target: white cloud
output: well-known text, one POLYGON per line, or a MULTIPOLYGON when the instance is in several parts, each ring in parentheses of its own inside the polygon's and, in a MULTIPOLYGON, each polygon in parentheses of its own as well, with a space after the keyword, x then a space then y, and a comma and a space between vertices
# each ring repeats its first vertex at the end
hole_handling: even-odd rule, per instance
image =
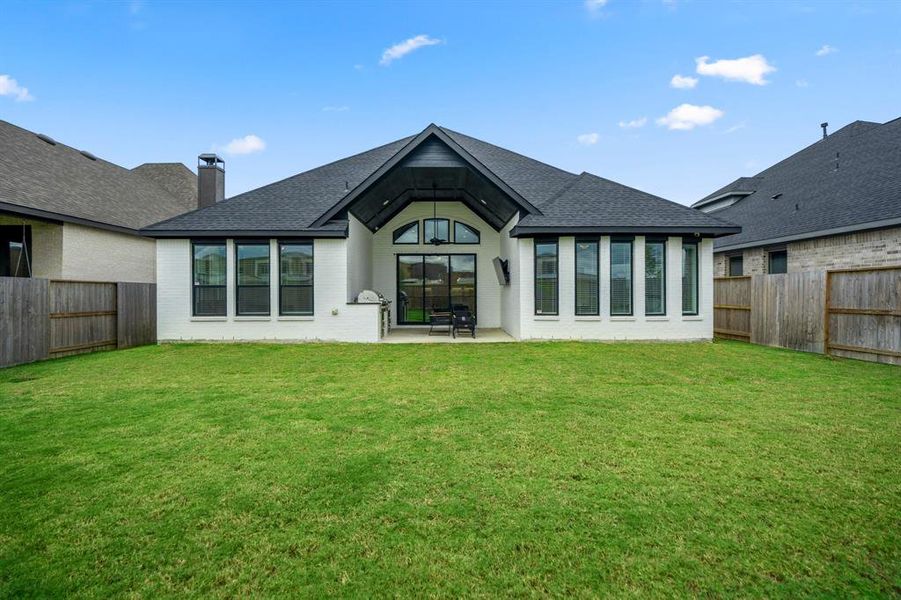
POLYGON ((588 146, 596 144, 599 140, 599 134, 595 132, 579 134, 576 139, 577 139, 578 143, 583 145, 588 146))
POLYGON ((379 64, 383 66, 387 66, 392 62, 399 59, 416 50, 423 47, 441 44, 443 41, 427 36, 429 35, 421 34, 392 46, 384 51, 379 64))
POLYGON ((253 134, 249 134, 241 138, 232 139, 224 148, 225 152, 232 155, 244 155, 259 152, 264 150, 266 146, 265 142, 259 137, 253 134))
POLYGON ((17 102, 34 100, 34 98, 26 87, 19 85, 17 81, 8 75, 2 74, 0 77, 0 96, 12 96, 17 102))
POLYGON ((322 108, 322 112, 345 112, 350 110, 350 107, 346 105, 341 105, 337 106, 326 106, 322 108))
POLYGON ((647 117, 640 117, 640 118, 628 121, 620 121, 618 124, 620 128, 627 129, 631 129, 640 128, 644 126, 648 121, 647 117))
POLYGON ((609 0, 585 0, 584 4, 587 10, 592 13, 596 13, 605 7, 609 0))
POLYGON ((819 50, 816 51, 815 56, 822 57, 834 53, 838 52, 838 49, 827 44, 822 46, 819 50))
POLYGON ((764 78, 767 74, 776 71, 775 67, 769 64, 764 56, 759 53, 748 57, 733 59, 723 59, 710 63, 708 56, 703 56, 696 59, 697 73, 702 75, 720 77, 732 81, 739 81, 757 85, 763 85, 770 83, 764 78))
POLYGON ((698 79, 690 76, 682 76, 681 73, 673 76, 670 82, 670 86, 677 89, 691 89, 695 88, 698 82, 698 79))
POLYGON ((795 85, 800 88, 805 88, 809 86, 808 80, 804 79, 800 79, 795 81, 795 85))
POLYGON ((701 106, 689 104, 682 104, 671 110, 666 116, 658 118, 656 121, 658 125, 665 126, 671 130, 690 130, 698 126, 708 125, 720 118, 726 113, 709 105, 701 106))

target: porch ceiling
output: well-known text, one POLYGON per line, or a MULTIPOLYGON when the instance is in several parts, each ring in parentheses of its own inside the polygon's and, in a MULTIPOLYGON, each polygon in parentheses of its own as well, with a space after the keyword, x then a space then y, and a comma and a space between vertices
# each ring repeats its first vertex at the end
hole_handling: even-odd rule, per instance
POLYGON ((402 166, 394 169, 362 194, 349 209, 351 213, 373 231, 380 228, 410 203, 414 201, 460 201, 498 231, 514 216, 519 206, 503 192, 467 166, 402 166))

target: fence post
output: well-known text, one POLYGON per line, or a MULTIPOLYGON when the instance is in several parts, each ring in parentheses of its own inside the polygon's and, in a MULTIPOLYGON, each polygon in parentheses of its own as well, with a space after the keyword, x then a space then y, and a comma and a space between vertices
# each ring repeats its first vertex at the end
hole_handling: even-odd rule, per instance
POLYGON ((825 356, 830 356, 830 346, 831 296, 831 280, 832 274, 830 270, 826 270, 825 277, 824 305, 823 340, 823 350, 825 356))

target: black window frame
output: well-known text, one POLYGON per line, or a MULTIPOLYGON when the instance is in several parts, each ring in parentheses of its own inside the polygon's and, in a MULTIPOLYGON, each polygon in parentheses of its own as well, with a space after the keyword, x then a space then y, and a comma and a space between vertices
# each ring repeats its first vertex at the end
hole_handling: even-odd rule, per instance
POLYGON ((315 316, 315 245, 314 240, 308 239, 279 239, 277 244, 278 252, 278 311, 279 316, 291 317, 298 316, 315 316), (282 250, 283 246, 297 246, 300 245, 310 246, 310 255, 312 263, 311 283, 307 284, 282 284, 282 250), (284 288, 304 288, 308 286, 311 290, 311 308, 309 312, 285 312, 283 308, 283 292, 284 288))
MULTIPOLYGON (((453 309, 452 299, 454 286, 450 281, 454 274, 453 265, 453 257, 460 257, 471 258, 473 262, 473 304, 469 309, 477 319, 478 311, 478 254, 472 253, 449 252, 443 253, 437 252, 425 253, 396 253, 395 258, 395 289, 397 293, 397 314, 396 318, 398 326, 409 325, 429 325, 429 320, 424 313, 422 321, 409 321, 401 320, 401 302, 400 293, 401 289, 400 278, 400 265, 402 257, 418 257, 424 260, 426 257, 439 256, 448 258, 448 309, 453 309)), ((424 279, 420 285, 423 289, 426 285, 424 279)))
POLYGON ((192 304, 191 309, 192 317, 227 317, 228 311, 228 300, 227 291, 228 285, 227 266, 228 248, 226 239, 217 239, 213 240, 201 239, 199 240, 192 240, 190 245, 191 267, 192 304), (220 285, 200 285, 196 284, 196 267, 195 246, 213 246, 222 247, 224 251, 225 264, 224 269, 224 283, 220 285), (219 288, 224 290, 224 301, 222 307, 222 312, 197 314, 197 288, 219 288))
POLYGON ((574 238, 574 316, 600 316, 600 304, 601 264, 600 249, 601 251, 600 238, 574 238), (597 278, 594 292, 597 294, 596 310, 593 312, 580 312, 578 301, 579 295, 579 273, 578 269, 579 263, 579 258, 578 245, 588 243, 595 245, 597 278))
POLYGON ((536 238, 533 243, 533 310, 535 316, 559 316, 559 282, 560 278, 559 261, 559 238, 536 238), (555 247, 555 283, 554 312, 538 312, 538 262, 538 244, 553 244, 555 247))
POLYGON ((233 244, 234 248, 234 257, 235 279, 234 283, 235 293, 235 315, 239 317, 266 317, 271 316, 272 311, 271 302, 272 266, 272 260, 271 245, 269 240, 247 239, 236 239, 233 244), (267 249, 269 265, 269 275, 268 282, 265 286, 261 285, 241 285, 239 273, 240 266, 239 251, 239 246, 265 246, 267 249), (269 292, 267 295, 267 311, 264 313, 260 312, 246 313, 241 312, 240 296, 241 288, 248 288, 250 287, 258 288, 261 287, 266 287, 269 292))
POLYGON ((455 220, 453 222, 453 243, 461 245, 480 245, 481 236, 480 231, 471 225, 461 221, 455 220), (457 227, 458 225, 462 226, 474 233, 476 238, 476 242, 461 242, 457 240, 457 227))
POLYGON ((609 259, 609 287, 610 291, 609 298, 609 308, 611 317, 629 317, 634 316, 634 307, 635 303, 634 292, 635 265, 634 254, 634 237, 627 237, 619 236, 610 238, 609 259), (630 309, 628 313, 618 312, 613 312, 613 244, 628 243, 630 247, 629 262, 629 287, 630 309))
POLYGON ((419 245, 421 224, 419 220, 415 220, 407 223, 395 229, 392 233, 393 244, 398 245, 419 245), (411 242, 401 242, 397 241, 399 236, 407 232, 410 228, 416 226, 416 232, 415 241, 411 242))
POLYGON ((700 243, 695 239, 683 239, 680 250, 682 263, 680 273, 682 281, 682 286, 681 307, 683 316, 697 316, 700 312, 700 251, 700 243), (694 301, 695 311, 685 311, 685 304, 684 279, 684 261, 685 259, 684 248, 687 244, 695 247, 694 258, 695 264, 694 301))
POLYGON ((767 251, 767 274, 784 274, 788 272, 788 255, 787 248, 775 248, 767 251), (773 260, 773 255, 784 255, 785 270, 783 271, 774 272, 772 268, 773 260))
MULTIPOLYGON (((431 244, 431 240, 426 238, 427 232, 427 228, 426 223, 430 221, 443 222, 447 223, 447 239, 441 241, 441 243, 446 244, 451 243, 451 222, 449 218, 433 217, 428 217, 423 219, 422 220, 422 243, 425 245, 431 244)), ((437 236, 437 225, 436 227, 436 238, 437 236)))
POLYGON ((735 254, 726 256, 727 264, 727 275, 730 277, 740 277, 744 275, 743 270, 743 254, 735 254), (741 272, 737 274, 734 273, 732 267, 734 259, 738 259, 739 263, 741 267, 741 272))
POLYGON ((666 316, 667 312, 667 264, 668 242, 668 238, 652 238, 645 238, 645 316, 666 316), (661 245, 663 249, 662 256, 662 300, 662 312, 648 312, 647 280, 647 265, 648 245, 661 245))

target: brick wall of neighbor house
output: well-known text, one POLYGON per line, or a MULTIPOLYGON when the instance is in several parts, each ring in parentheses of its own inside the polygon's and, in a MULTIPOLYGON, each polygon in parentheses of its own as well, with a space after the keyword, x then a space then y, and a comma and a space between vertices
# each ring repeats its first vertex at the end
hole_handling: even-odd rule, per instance
POLYGON ((155 240, 148 238, 69 223, 64 223, 63 231, 62 279, 78 280, 136 282, 155 282, 155 240))
POLYGON ((645 316, 644 283, 644 237, 636 236, 633 246, 633 316, 610 316, 610 237, 603 236, 600 245, 600 316, 575 316, 575 241, 573 237, 559 237, 558 259, 559 297, 559 316, 534 315, 534 247, 532 239, 520 239, 519 244, 519 281, 521 335, 523 339, 665 340, 708 340, 713 338, 713 242, 709 239, 702 240, 699 251, 699 315, 683 317, 681 307, 681 237, 668 237, 666 256, 666 316, 645 316))
POLYGON ((789 272, 802 271, 895 265, 901 265, 901 226, 896 228, 859 232, 791 243, 788 246, 788 268, 789 272))
POLYGON ((314 316, 278 316, 278 291, 277 240, 270 240, 270 255, 273 261, 270 271, 270 316, 239 317, 235 315, 235 261, 233 240, 227 240, 227 317, 192 317, 192 282, 191 245, 188 239, 164 239, 157 242, 157 285, 158 337, 160 341, 192 340, 248 341, 257 340, 274 340, 297 341, 309 340, 374 342, 379 340, 379 306, 375 304, 352 305, 347 303, 347 241, 343 239, 318 239, 314 241, 314 316))
MULTIPOLYGON (((793 272, 892 265, 901 265, 901 227, 887 229, 866 231, 787 243, 788 271, 793 272)), ((752 248, 743 250, 743 275, 765 274, 767 270, 767 252, 762 248, 752 248)), ((715 255, 715 276, 719 277, 728 276, 728 257, 731 253, 722 252, 715 255)))
POLYGON ((27 219, 9 215, 0 215, 0 225, 25 225, 31 227, 32 245, 30 257, 33 277, 56 279, 63 278, 63 225, 27 219))
POLYGON ((454 220, 468 224, 480 231, 480 245, 465 245, 447 244, 436 247, 430 244, 422 244, 422 219, 433 217, 433 204, 429 202, 412 202, 374 234, 372 250, 373 286, 392 301, 392 325, 396 325, 398 310, 397 283, 397 254, 476 254, 477 318, 479 327, 490 328, 501 328, 500 299, 500 286, 494 273, 492 259, 500 255, 500 234, 484 221, 460 202, 439 202, 437 206, 437 218, 448 218, 452 229, 454 220), (393 245, 393 233, 397 228, 415 220, 420 220, 420 245, 393 245))

